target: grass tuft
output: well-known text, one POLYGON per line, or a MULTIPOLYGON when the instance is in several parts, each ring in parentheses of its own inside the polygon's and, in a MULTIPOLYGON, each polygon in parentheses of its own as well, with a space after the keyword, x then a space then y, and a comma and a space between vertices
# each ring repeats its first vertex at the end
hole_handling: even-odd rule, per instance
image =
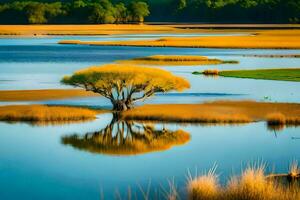
POLYGON ((285 200, 300 199, 300 191, 297 185, 285 185, 278 182, 273 178, 269 178, 265 174, 265 165, 259 165, 257 166, 250 166, 245 169, 240 176, 235 176, 230 178, 228 182, 225 186, 221 187, 218 182, 216 174, 207 174, 194 179, 188 182, 188 194, 190 199, 197 200, 240 200, 285 200))
POLYGON ((188 194, 189 199, 209 200, 213 200, 218 199, 219 195, 220 186, 218 182, 218 175, 216 174, 216 170, 217 166, 215 164, 208 172, 203 175, 198 177, 194 177, 194 179, 190 174, 189 176, 187 188, 188 194))

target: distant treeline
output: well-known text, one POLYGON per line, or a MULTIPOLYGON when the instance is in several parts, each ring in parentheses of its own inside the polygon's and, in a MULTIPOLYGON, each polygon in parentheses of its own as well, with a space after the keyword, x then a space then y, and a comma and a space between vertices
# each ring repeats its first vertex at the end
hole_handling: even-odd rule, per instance
POLYGON ((122 23, 139 23, 144 21, 144 17, 150 14, 147 3, 139 1, 133 1, 125 5, 124 3, 120 2, 115 4, 108 0, 98 0, 94 1, 78 0, 71 2, 48 2, 26 1, 16 1, 0 4, 0 23, 5 24, 28 24, 63 23, 93 23, 97 24, 99 23, 103 24, 122 23))
POLYGON ((145 0, 141 1, 127 0, 68 0, 55 2, 55 0, 15 1, 3 2, 6 0, 0 0, 0 17, 0 23, 5 24, 25 24, 30 23, 34 24, 51 23, 123 23, 143 22, 145 16, 147 21, 156 22, 195 22, 218 23, 300 23, 300 0, 145 0))

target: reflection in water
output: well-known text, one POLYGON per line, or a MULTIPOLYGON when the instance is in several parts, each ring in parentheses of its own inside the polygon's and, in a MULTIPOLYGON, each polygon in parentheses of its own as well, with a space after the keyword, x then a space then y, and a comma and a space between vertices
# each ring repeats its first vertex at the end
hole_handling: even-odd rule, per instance
POLYGON ((70 145, 76 148, 88 151, 95 153, 100 153, 114 155, 132 155, 146 153, 156 151, 166 150, 170 148, 175 145, 181 145, 187 143, 190 139, 190 134, 182 130, 175 130, 177 131, 168 130, 164 128, 158 129, 152 124, 137 123, 132 121, 117 121, 117 122, 113 120, 107 127, 99 131, 94 132, 90 132, 83 135, 77 134, 70 135, 62 137, 62 143, 66 145, 70 145))

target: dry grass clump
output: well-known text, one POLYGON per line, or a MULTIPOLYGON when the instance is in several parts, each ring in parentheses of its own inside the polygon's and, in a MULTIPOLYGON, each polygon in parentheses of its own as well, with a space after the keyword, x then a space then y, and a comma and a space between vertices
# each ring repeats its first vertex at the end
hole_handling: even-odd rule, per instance
POLYGON ((299 125, 300 123, 300 116, 295 116, 289 117, 281 113, 277 112, 273 113, 271 113, 266 116, 266 120, 269 126, 270 125, 299 125))
POLYGON ((287 117, 286 123, 297 122, 299 122, 300 114, 300 104, 286 103, 272 103, 249 101, 215 101, 199 104, 166 104, 146 105, 129 110, 122 113, 121 117, 129 120, 162 121, 172 122, 205 123, 244 123, 265 120, 267 115, 276 112, 280 112, 287 117))
POLYGON ((239 62, 237 61, 224 61, 217 59, 212 59, 204 56, 188 55, 154 55, 152 56, 136 58, 128 60, 121 60, 117 62, 122 63, 127 63, 145 65, 166 65, 164 66, 173 65, 206 65, 219 64, 228 63, 235 64, 239 62))
POLYGON ((96 112, 88 109, 57 106, 32 105, 12 105, 8 106, 0 106, 0 121, 16 121, 39 122, 59 122, 78 121, 94 119, 96 118, 96 112))
MULTIPOLYGON (((84 41, 76 42, 73 44, 92 45, 117 46, 133 46, 156 47, 181 47, 204 48, 244 48, 267 49, 300 49, 300 30, 294 30, 265 30, 257 31, 251 35, 239 36, 219 36, 197 37, 175 37, 163 38, 155 40, 147 40, 125 41, 111 41, 107 42, 99 41, 84 41)), ((61 41, 60 44, 66 44, 66 41, 61 41)))
POLYGON ((188 192, 190 199, 197 200, 204 200, 208 199, 219 200, 291 200, 300 198, 300 192, 299 188, 292 185, 285 185, 281 184, 274 179, 269 179, 264 173, 265 169, 266 168, 262 165, 255 167, 250 167, 246 168, 239 177, 231 177, 228 183, 224 187, 220 187, 216 180, 215 176, 206 176, 208 175, 201 176, 189 182, 188 184, 188 192), (191 190, 189 187, 191 186, 193 186, 191 190), (200 180, 196 183, 195 182, 196 180, 200 180), (207 188, 207 193, 206 191, 204 188, 207 188))
POLYGON ((217 69, 207 69, 203 71, 202 74, 208 76, 218 76, 219 72, 219 70, 217 69))
POLYGON ((46 100, 61 99, 92 96, 96 96, 98 95, 92 92, 88 92, 84 90, 76 89, 42 89, 40 90, 4 90, 0 91, 0 101, 37 101, 46 100))
POLYGON ((210 169, 208 173, 202 176, 201 176, 194 178, 190 176, 189 177, 187 188, 188 194, 189 199, 210 200, 215 200, 219 198, 220 196, 219 192, 220 192, 221 187, 219 184, 218 176, 215 172, 216 168, 214 167, 210 169))

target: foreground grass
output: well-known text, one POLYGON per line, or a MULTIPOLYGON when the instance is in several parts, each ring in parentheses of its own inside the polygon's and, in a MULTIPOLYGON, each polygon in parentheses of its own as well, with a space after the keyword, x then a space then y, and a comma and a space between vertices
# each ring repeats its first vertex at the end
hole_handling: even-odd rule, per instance
POLYGON ((0 93, 0 101, 36 101, 47 100, 62 99, 79 97, 96 96, 97 94, 90 92, 86 92, 85 90, 73 89, 45 89, 41 90, 1 90, 0 93))
POLYGON ((251 166, 246 168, 239 177, 232 177, 225 186, 221 186, 219 183, 217 174, 213 171, 210 171, 205 175, 193 178, 190 178, 187 187, 189 199, 198 200, 265 200, 291 200, 300 198, 300 190, 297 184, 295 185, 283 184, 265 175, 265 166, 251 166))
POLYGON ((236 64, 239 62, 237 61, 224 61, 217 59, 211 59, 207 57, 203 56, 187 55, 154 55, 152 56, 136 58, 128 60, 121 60, 117 62, 121 63, 125 63, 141 65, 162 65, 166 66, 171 65, 204 65, 223 64, 229 63, 232 64, 236 64))
POLYGON ((155 47, 181 47, 204 48, 242 48, 265 49, 300 49, 300 30, 269 30, 253 31, 253 34, 242 36, 219 36, 197 37, 176 37, 162 38, 155 40, 124 41, 110 41, 106 42, 96 41, 69 41, 67 40, 58 42, 61 44, 72 44, 91 45, 114 46, 132 46, 155 47))
POLYGON ((56 106, 34 105, 11 105, 7 106, 0 106, 0 121, 16 121, 39 122, 51 122, 55 123, 55 122, 59 123, 75 121, 79 121, 95 119, 97 112, 88 109, 56 106))
POLYGON ((218 75, 226 77, 246 78, 257 79, 275 80, 286 81, 294 81, 299 82, 300 80, 300 68, 296 68, 298 69, 267 69, 247 70, 241 70, 223 71, 219 71, 218 75))
POLYGON ((173 122, 202 123, 245 123, 257 121, 267 121, 272 113, 279 113, 285 117, 284 123, 287 124, 297 125, 300 121, 300 104, 286 103, 270 103, 250 101, 216 101, 214 102, 210 102, 199 104, 170 104, 150 105, 146 105, 129 110, 121 114, 121 118, 129 120, 156 121, 173 122))

